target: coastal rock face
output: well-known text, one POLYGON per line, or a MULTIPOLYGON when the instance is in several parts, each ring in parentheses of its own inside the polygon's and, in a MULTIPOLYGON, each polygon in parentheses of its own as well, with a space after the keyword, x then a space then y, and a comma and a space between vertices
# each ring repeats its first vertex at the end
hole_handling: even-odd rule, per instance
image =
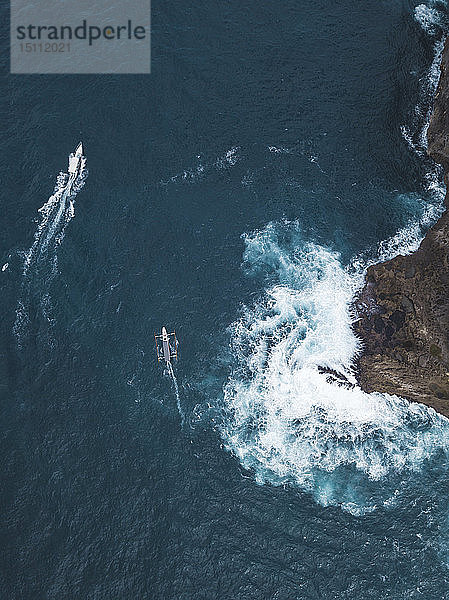
MULTIPOLYGON (((372 266, 367 270, 366 283, 355 305, 359 318, 354 326, 357 334, 363 341, 364 350, 358 362, 358 374, 360 385, 367 391, 380 391, 398 395, 429 405, 449 417, 449 214, 447 210, 433 228, 429 231, 416 252, 407 256, 398 256, 390 261, 372 266)), ((433 159, 443 165, 447 189, 449 170, 449 37, 443 52, 440 78, 428 132, 428 152, 433 159)), ((449 206, 449 193, 446 194, 446 206, 449 206)))

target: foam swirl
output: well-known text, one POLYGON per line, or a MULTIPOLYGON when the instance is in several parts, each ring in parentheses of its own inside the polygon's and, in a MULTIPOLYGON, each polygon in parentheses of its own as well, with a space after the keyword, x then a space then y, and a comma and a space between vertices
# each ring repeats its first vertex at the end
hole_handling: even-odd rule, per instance
POLYGON ((363 392, 355 382, 351 365, 361 346, 352 329, 351 303, 355 291, 363 282, 363 269, 342 266, 338 254, 316 244, 302 241, 298 223, 268 224, 265 229, 246 236, 245 264, 248 270, 269 274, 278 280, 258 303, 245 309, 242 318, 231 326, 231 343, 236 362, 224 390, 226 413, 222 431, 226 446, 237 456, 244 467, 253 470, 257 481, 275 484, 293 483, 310 492, 323 504, 339 504, 356 513, 364 512, 390 500, 388 486, 370 487, 369 482, 418 469, 433 455, 449 448, 449 421, 428 407, 385 394, 363 392))

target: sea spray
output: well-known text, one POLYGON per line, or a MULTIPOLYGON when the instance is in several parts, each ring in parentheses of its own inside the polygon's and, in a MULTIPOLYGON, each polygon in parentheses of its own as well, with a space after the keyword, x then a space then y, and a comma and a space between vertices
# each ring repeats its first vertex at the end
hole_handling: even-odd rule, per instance
MULTIPOLYGON (((224 388, 225 416, 221 430, 227 447, 238 457, 244 467, 252 470, 257 481, 278 484, 291 483, 309 491, 322 505, 337 504, 358 515, 380 506, 393 506, 408 473, 421 469, 426 462, 449 448, 449 421, 430 408, 387 394, 365 394, 355 383, 353 373, 354 360, 361 348, 351 326, 354 317, 351 307, 354 295, 363 284, 366 268, 371 264, 417 250, 427 228, 442 214, 444 191, 439 167, 426 164, 425 186, 430 203, 415 196, 402 200, 417 202, 416 215, 395 236, 380 243, 377 251, 370 249, 354 258, 345 268, 338 254, 302 238, 298 223, 272 223, 263 229, 245 237, 246 246, 244 264, 247 271, 265 273, 271 283, 262 298, 251 307, 243 307, 243 316, 230 327, 233 365, 231 374, 224 388), (383 486, 374 485, 382 477, 383 486)), ((421 81, 421 95, 411 126, 400 128, 412 151, 424 158, 427 144, 426 137, 432 101, 438 81, 443 32, 447 25, 446 3, 433 1, 415 8, 415 19, 434 40, 434 57, 430 68, 421 81)))
MULTIPOLYGON (((444 45, 445 33, 449 26, 449 19, 447 11, 447 3, 443 0, 429 0, 427 4, 420 4, 414 8, 414 19, 431 39, 433 46, 433 59, 430 67, 420 79, 420 94, 410 124, 401 126, 402 135, 410 148, 421 158, 426 158, 427 140, 427 134, 434 97, 439 79, 441 58, 444 45)), ((433 164, 432 170, 438 172, 441 179, 441 169, 433 164)))
POLYGON ((226 446, 237 456, 244 467, 252 470, 258 483, 294 484, 310 492, 322 504, 338 504, 359 515, 391 501, 397 485, 397 476, 419 470, 428 459, 449 448, 449 422, 430 408, 390 395, 377 393, 367 394, 356 385, 353 372, 353 362, 361 346, 353 332, 351 303, 355 292, 363 284, 366 261, 359 260, 346 267, 342 265, 338 254, 317 244, 303 241, 298 223, 268 224, 265 229, 246 236, 245 264, 247 271, 268 272, 278 280, 254 306, 245 308, 241 319, 231 326, 231 349, 235 360, 230 377, 224 388, 225 416, 221 430, 226 446), (379 478, 384 478, 384 486, 373 485, 379 478))

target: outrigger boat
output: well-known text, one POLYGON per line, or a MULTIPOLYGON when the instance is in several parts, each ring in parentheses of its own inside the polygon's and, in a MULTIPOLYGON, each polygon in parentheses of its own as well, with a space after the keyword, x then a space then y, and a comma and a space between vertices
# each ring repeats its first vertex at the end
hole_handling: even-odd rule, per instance
POLYGON ((165 361, 167 367, 170 365, 172 360, 177 360, 178 356, 178 341, 176 337, 175 331, 168 333, 165 327, 162 326, 161 335, 154 335, 155 338, 157 358, 158 362, 165 361))

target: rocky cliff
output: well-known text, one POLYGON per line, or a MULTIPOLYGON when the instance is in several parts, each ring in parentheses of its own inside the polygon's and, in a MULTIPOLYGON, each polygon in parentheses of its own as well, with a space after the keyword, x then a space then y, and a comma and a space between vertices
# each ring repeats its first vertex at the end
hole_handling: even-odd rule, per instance
MULTIPOLYGON (((355 324, 356 333, 363 340, 364 350, 358 361, 358 374, 360 385, 367 391, 380 391, 398 395, 429 405, 449 417, 449 214, 447 210, 433 228, 429 231, 416 252, 407 256, 398 256, 392 260, 368 268, 365 286, 355 304, 359 319, 355 324)), ((428 152, 433 159, 442 165, 445 171, 445 183, 448 191, 449 175, 449 37, 442 55, 441 73, 428 132, 428 152)), ((449 191, 446 195, 446 206, 449 207, 449 191)))

